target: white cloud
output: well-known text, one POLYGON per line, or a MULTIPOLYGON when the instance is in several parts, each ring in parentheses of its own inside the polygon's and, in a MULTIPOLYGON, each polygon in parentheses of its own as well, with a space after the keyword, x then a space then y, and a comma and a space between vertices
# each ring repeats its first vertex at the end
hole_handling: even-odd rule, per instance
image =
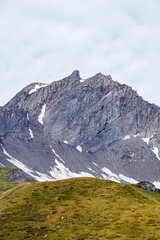
POLYGON ((160 68, 159 64, 160 46, 160 2, 157 0, 120 0, 97 0, 93 1, 89 0, 70 0, 66 1, 62 0, 23 0, 0 0, 0 74, 1 78, 0 83, 0 105, 6 103, 11 97, 28 84, 32 82, 44 82, 48 83, 59 79, 68 75, 75 69, 79 69, 83 78, 91 76, 98 72, 112 75, 114 80, 131 85, 135 89, 146 99, 160 105, 159 94, 159 82, 160 68))

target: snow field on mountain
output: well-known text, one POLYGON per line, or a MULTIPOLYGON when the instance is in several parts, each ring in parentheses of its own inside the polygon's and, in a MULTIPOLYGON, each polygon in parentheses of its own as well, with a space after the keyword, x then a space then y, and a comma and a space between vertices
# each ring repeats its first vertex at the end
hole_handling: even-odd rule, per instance
POLYGON ((41 112, 39 116, 38 117, 39 124, 40 122, 43 126, 43 119, 45 114, 46 104, 44 104, 41 109, 41 112))

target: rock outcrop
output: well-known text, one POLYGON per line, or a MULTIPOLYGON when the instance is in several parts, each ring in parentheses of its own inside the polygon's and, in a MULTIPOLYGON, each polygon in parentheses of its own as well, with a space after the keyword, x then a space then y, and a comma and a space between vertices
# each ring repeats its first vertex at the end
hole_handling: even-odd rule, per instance
POLYGON ((142 181, 144 182, 141 182, 137 185, 140 187, 145 190, 153 192, 157 191, 156 190, 156 189, 154 185, 154 184, 151 183, 146 181, 142 181))
POLYGON ((13 182, 16 182, 20 184, 23 183, 28 182, 32 182, 35 180, 33 179, 28 176, 20 169, 12 169, 14 170, 9 170, 8 174, 10 178, 11 178, 13 182))

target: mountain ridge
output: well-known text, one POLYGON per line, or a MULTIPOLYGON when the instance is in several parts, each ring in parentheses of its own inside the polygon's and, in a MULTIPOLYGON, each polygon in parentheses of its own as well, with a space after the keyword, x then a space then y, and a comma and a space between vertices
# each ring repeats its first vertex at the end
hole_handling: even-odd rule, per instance
POLYGON ((147 180, 159 184, 160 180, 160 163, 159 159, 160 141, 160 137, 159 133, 160 127, 160 108, 154 104, 151 104, 144 100, 130 87, 112 80, 111 76, 99 73, 90 78, 85 79, 81 79, 79 71, 75 70, 70 76, 66 77, 61 80, 52 82, 51 84, 37 83, 31 84, 24 88, 4 106, 0 109, 0 161, 1 165, 6 166, 11 163, 24 170, 27 166, 26 172, 37 178, 37 180, 51 180, 71 177, 76 176, 89 176, 114 180, 120 182, 134 182, 147 180))

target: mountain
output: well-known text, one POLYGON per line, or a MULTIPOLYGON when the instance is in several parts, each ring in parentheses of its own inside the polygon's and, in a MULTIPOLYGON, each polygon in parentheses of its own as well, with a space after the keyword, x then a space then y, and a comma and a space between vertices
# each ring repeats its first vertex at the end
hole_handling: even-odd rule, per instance
POLYGON ((88 79, 82 80, 77 69, 69 76, 61 80, 52 82, 51 84, 34 83, 29 85, 23 89, 5 105, 0 108, 0 167, 13 165, 21 169, 30 176, 39 181, 62 179, 74 177, 92 177, 108 179, 118 182, 127 183, 136 183, 144 180, 154 183, 156 187, 160 186, 160 108, 143 100, 132 88, 126 85, 113 81, 110 75, 106 76, 100 73, 88 79))
POLYGON ((106 239, 114 239, 125 240, 134 239, 138 240, 147 239, 159 239, 160 233, 159 221, 160 203, 159 193, 155 193, 144 190, 135 185, 126 185, 113 182, 107 180, 91 178, 76 178, 50 182, 34 182, 21 184, 7 191, 0 194, 0 240, 15 240, 19 239, 23 240, 28 239, 32 240, 36 239, 59 240, 65 239, 69 240, 74 239, 78 240, 97 239, 103 240, 106 239))

